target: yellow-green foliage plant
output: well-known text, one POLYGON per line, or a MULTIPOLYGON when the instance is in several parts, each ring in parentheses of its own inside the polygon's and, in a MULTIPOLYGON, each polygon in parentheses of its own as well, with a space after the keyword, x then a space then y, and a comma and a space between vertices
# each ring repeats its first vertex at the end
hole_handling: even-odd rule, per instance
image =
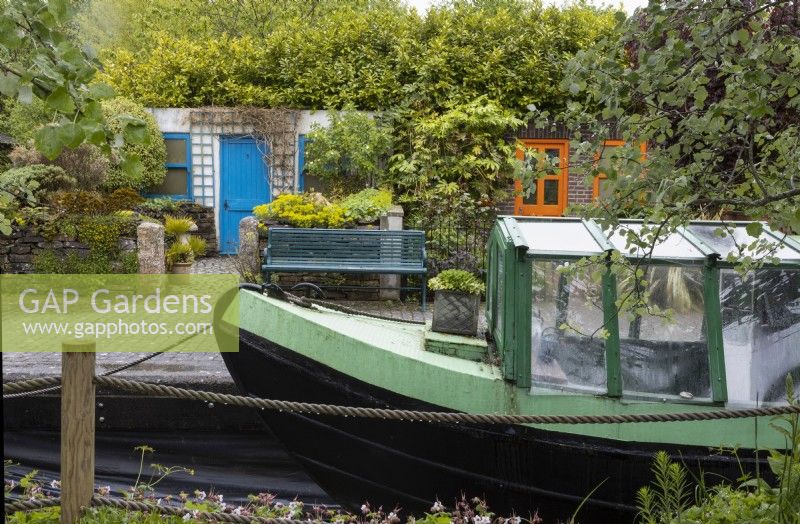
POLYGON ((166 215, 164 221, 165 233, 172 237, 176 237, 187 234, 195 224, 189 217, 177 217, 169 215, 166 215))
POLYGON ((189 235, 186 242, 190 247, 195 256, 196 257, 200 257, 205 255, 207 250, 207 242, 202 238, 198 236, 194 235, 189 235))
POLYGON ((346 197, 342 200, 340 205, 344 209, 346 218, 358 223, 370 223, 378 220, 381 215, 389 210, 392 204, 392 194, 389 190, 381 189, 368 188, 356 193, 352 194, 346 197))
POLYGON ((315 227, 328 228, 339 228, 345 226, 347 222, 344 209, 339 205, 329 203, 311 194, 286 194, 278 196, 272 203, 256 206, 253 210, 254 215, 261 221, 271 220, 301 228, 311 228, 315 227))

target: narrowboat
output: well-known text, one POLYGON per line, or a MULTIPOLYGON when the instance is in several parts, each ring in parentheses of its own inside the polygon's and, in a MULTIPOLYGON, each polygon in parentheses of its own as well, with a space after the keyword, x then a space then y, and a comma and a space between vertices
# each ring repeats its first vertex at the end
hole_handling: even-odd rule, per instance
MULTIPOLYGON (((417 410, 517 414, 621 414, 695 412, 786 403, 786 374, 800 387, 800 243, 763 225, 763 238, 773 240, 767 263, 743 274, 729 262, 729 255, 755 255, 756 243, 744 223, 695 222, 670 234, 650 250, 629 246, 627 238, 643 228, 641 221, 622 221, 615 230, 603 230, 596 222, 569 218, 499 217, 487 244, 486 332, 474 338, 432 332, 429 326, 360 316, 320 306, 306 307, 271 297, 252 287, 239 290, 238 319, 222 304, 216 313, 216 337, 238 338, 239 352, 221 354, 241 393, 264 398, 345 405, 417 410), (627 257, 641 271, 629 279, 608 269, 614 257, 627 257), (621 305, 643 278, 648 284, 639 307, 627 310, 621 305)), ((697 422, 561 425, 492 425, 408 422, 260 411, 271 431, 323 489, 344 506, 359 508, 364 502, 413 512, 428 511, 436 499, 447 505, 463 495, 485 497, 493 510, 526 518, 537 512, 548 521, 565 520, 580 506, 579 522, 630 522, 636 515, 635 492, 652 481, 653 454, 662 449, 710 482, 739 479, 743 472, 766 471, 763 449, 786 447, 782 436, 770 427, 770 418, 745 418, 697 422)))

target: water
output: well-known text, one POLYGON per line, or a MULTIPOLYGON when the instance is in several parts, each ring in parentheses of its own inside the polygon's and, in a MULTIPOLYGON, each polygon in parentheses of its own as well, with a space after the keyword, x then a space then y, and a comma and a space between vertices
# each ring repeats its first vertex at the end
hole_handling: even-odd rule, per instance
MULTIPOLYGON (((263 492, 274 493, 283 503, 298 498, 308 505, 318 504, 335 505, 325 492, 308 477, 272 436, 264 433, 173 432, 97 432, 96 448, 95 486, 111 486, 113 496, 118 496, 133 484, 139 471, 140 454, 132 448, 145 444, 155 449, 155 453, 145 455, 143 479, 148 479, 152 471, 148 466, 154 462, 166 466, 181 466, 196 470, 194 475, 179 473, 166 478, 157 485, 156 496, 176 495, 182 491, 191 494, 196 490, 213 491, 223 494, 227 503, 244 503, 248 494, 263 492)), ((4 434, 4 458, 18 464, 5 470, 4 478, 17 480, 34 469, 40 470, 37 476, 44 483, 48 495, 58 495, 58 491, 49 488, 50 481, 58 478, 60 437, 57 431, 7 430, 4 434)))

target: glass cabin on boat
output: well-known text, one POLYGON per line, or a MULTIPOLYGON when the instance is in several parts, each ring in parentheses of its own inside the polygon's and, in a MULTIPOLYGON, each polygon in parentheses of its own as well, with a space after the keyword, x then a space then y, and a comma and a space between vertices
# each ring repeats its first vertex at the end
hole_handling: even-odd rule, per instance
POLYGON ((629 238, 637 238, 643 227, 642 221, 622 221, 615 231, 604 231, 596 222, 570 218, 500 217, 488 241, 487 320, 491 336, 502 359, 504 376, 534 394, 589 394, 614 398, 739 406, 786 402, 785 376, 792 373, 796 392, 800 393, 800 243, 763 225, 761 240, 747 234, 747 223, 699 221, 673 232, 653 247, 629 245, 629 238), (765 258, 765 262, 744 274, 734 267, 733 257, 765 258), (631 263, 621 270, 612 261, 624 258, 631 263))

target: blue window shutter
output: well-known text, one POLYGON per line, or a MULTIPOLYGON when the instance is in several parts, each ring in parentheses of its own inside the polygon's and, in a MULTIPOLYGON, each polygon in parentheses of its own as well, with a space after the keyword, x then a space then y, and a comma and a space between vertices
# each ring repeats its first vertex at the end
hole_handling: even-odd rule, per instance
POLYGON ((304 192, 305 188, 305 178, 304 174, 305 164, 305 153, 306 137, 303 133, 298 136, 298 192, 304 192))

